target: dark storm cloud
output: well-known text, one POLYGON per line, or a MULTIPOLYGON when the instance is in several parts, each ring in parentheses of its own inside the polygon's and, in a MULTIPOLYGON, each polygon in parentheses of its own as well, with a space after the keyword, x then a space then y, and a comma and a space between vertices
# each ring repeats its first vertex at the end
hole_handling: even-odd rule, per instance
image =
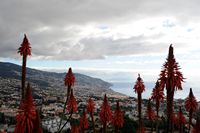
MULTIPOLYGON (((174 17, 178 20, 180 24, 185 25, 185 23, 194 22, 199 22, 199 17, 200 13, 199 8, 200 1, 193 0, 189 1, 177 0, 179 1, 171 0, 168 1, 154 0, 155 1, 145 0, 138 1, 134 0, 98 0, 48 0, 44 1, 38 0, 2 0, 0 3, 0 57, 9 57, 14 58, 18 57, 16 51, 20 44, 23 38, 23 34, 27 33, 33 49, 33 53, 34 57, 50 59, 69 59, 73 60, 92 59, 101 59, 107 56, 143 54, 154 52, 161 52, 164 47, 168 47, 163 42, 160 44, 152 44, 148 37, 138 35, 132 36, 127 39, 119 38, 114 40, 112 36, 106 37, 92 37, 88 35, 82 35, 83 29, 86 25, 94 24, 99 25, 119 25, 130 20, 135 20, 152 17, 160 17, 167 16, 174 17)), ((99 26, 103 29, 107 29, 107 26, 99 26)))

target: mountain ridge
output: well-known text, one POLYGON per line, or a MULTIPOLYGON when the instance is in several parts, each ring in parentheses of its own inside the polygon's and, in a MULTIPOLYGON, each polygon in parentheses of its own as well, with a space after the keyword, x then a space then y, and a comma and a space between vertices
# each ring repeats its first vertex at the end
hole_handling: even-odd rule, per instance
MULTIPOLYGON (((84 95, 88 96, 93 95, 101 96, 106 93, 107 94, 113 96, 111 95, 126 96, 123 94, 119 93, 112 90, 111 89, 112 84, 102 80, 102 79, 92 77, 78 73, 74 73, 76 78, 75 86, 73 87, 76 95, 84 95)), ((35 90, 45 89, 61 91, 65 90, 64 82, 64 78, 66 73, 49 72, 41 70, 39 70, 31 68, 27 68, 27 79, 26 81, 30 82, 35 90)), ((12 63, 6 62, 0 62, 0 77, 1 77, 0 81, 4 82, 3 81, 3 80, 8 79, 10 80, 10 84, 16 88, 20 88, 21 72, 21 66, 12 63), (13 82, 12 84, 12 78, 14 83, 15 80, 15 85, 13 82)), ((2 84, 0 90, 3 86, 2 84)))

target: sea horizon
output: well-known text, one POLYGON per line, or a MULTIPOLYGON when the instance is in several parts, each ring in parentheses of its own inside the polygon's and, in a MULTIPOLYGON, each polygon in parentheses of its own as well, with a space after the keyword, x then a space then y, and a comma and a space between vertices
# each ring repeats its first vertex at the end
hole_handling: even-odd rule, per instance
MULTIPOLYGON (((137 94, 135 93, 133 88, 134 84, 134 82, 130 83, 132 82, 109 82, 112 84, 111 89, 117 92, 119 92, 128 96, 135 97, 137 98, 137 94)), ((153 82, 144 82, 145 86, 145 90, 142 94, 142 97, 145 99, 149 99, 151 95, 153 89, 155 85, 156 84, 152 81, 153 82)), ((182 99, 184 100, 189 94, 189 90, 191 89, 187 86, 183 86, 183 88, 184 89, 175 91, 175 93, 174 98, 177 99, 182 99)), ((200 101, 200 89, 198 88, 193 88, 193 90, 194 94, 198 101, 200 101)), ((164 92, 165 94, 165 89, 164 92)))

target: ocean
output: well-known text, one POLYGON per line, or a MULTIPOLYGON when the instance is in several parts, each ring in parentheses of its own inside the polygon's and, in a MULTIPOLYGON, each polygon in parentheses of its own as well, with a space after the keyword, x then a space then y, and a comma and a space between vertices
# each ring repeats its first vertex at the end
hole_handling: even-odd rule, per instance
MULTIPOLYGON (((137 95, 134 91, 133 87, 135 83, 136 82, 130 83, 132 82, 111 82, 113 86, 110 88, 117 92, 119 92, 123 94, 127 94, 125 95, 130 96, 137 97, 137 95)), ((152 91, 152 90, 155 85, 155 83, 153 82, 146 82, 145 85, 145 90, 143 94, 142 95, 143 98, 148 99, 150 98, 152 91)), ((184 85, 183 90, 179 90, 175 92, 175 98, 177 99, 181 98, 179 99, 184 99, 188 96, 190 88, 186 86, 185 87, 184 85)), ((200 101, 200 88, 193 88, 193 92, 198 101, 200 101)))

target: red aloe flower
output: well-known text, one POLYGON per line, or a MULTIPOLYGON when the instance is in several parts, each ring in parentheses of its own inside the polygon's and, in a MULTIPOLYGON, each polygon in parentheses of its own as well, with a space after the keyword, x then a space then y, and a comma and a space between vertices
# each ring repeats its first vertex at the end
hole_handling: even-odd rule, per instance
POLYGON ((141 77, 140 78, 140 74, 138 74, 138 77, 134 87, 135 91, 135 93, 141 93, 146 90, 145 89, 144 83, 141 77))
POLYGON ((145 133, 145 128, 143 127, 139 128, 138 128, 136 132, 137 133, 145 133))
POLYGON ((83 114, 81 118, 80 119, 80 129, 82 129, 83 133, 86 128, 87 130, 89 125, 88 122, 87 115, 85 111, 85 108, 83 111, 83 114))
POLYGON ((75 82, 75 77, 73 73, 71 68, 69 68, 68 72, 65 77, 64 82, 65 86, 69 87, 67 89, 67 101, 69 98, 69 96, 71 92, 71 86, 73 86, 75 82))
POLYGON ((4 131, 0 131, 0 133, 6 133, 5 129, 4 131))
POLYGON ((148 118, 149 118, 150 121, 154 121, 155 119, 155 113, 152 109, 150 100, 149 99, 147 109, 146 113, 148 118))
POLYGON ((67 89, 67 97, 65 101, 62 115, 59 126, 58 130, 60 130, 60 129, 65 112, 66 106, 66 105, 68 102, 69 97, 72 91, 71 87, 74 85, 75 81, 75 77, 73 73, 71 68, 69 68, 68 72, 65 77, 64 82, 65 86, 69 87, 67 89))
POLYGON ((136 93, 138 94, 138 112, 139 124, 139 128, 141 128, 142 121, 141 120, 141 111, 142 97, 142 92, 146 90, 145 89, 144 83, 141 77, 140 78, 140 74, 138 74, 138 77, 136 82, 134 86, 135 92, 136 93))
POLYGON ((171 126, 172 130, 171 128, 172 133, 174 132, 174 128, 176 124, 177 126, 178 121, 177 123, 178 120, 177 115, 174 111, 171 115, 171 119, 170 117, 171 121, 171 126))
POLYGON ((200 131, 200 118, 198 117, 197 116, 196 124, 193 129, 192 132, 193 133, 199 133, 200 131))
POLYGON ((178 120, 176 113, 173 112, 171 115, 171 119, 173 124, 176 124, 177 122, 177 118, 178 120))
POLYGON ((192 88, 190 88, 190 92, 188 97, 186 98, 185 105, 186 110, 189 112, 189 132, 190 130, 190 126, 192 122, 192 118, 193 112, 197 111, 198 105, 197 101, 194 95, 193 96, 192 88))
POLYGON ((77 110, 77 104, 76 99, 73 94, 73 91, 71 91, 71 96, 70 94, 69 100, 67 106, 67 111, 71 113, 74 112, 78 111, 77 110))
POLYGON ((91 98, 92 97, 90 97, 87 104, 87 112, 90 113, 94 113, 95 105, 95 104, 91 98))
POLYGON ((155 103, 156 101, 156 111, 157 115, 156 128, 156 132, 158 132, 158 125, 159 111, 160 104, 164 99, 164 94, 163 90, 160 85, 159 81, 157 81, 155 86, 152 92, 151 100, 152 99, 155 103))
POLYGON ((119 101, 117 101, 116 109, 114 113, 112 123, 115 128, 115 132, 118 133, 119 128, 122 128, 124 123, 124 115, 120 108, 119 103, 119 101))
POLYGON ((101 107, 101 110, 99 116, 100 114, 100 120, 103 125, 103 127, 104 133, 106 133, 106 129, 107 123, 111 121, 112 119, 112 112, 110 108, 110 106, 108 102, 106 94, 105 94, 103 103, 101 107))
POLYGON ((174 129, 174 125, 177 125, 177 120, 178 122, 176 113, 173 112, 171 115, 171 123, 172 129, 171 129, 173 133, 174 129))
POLYGON ((153 122, 155 119, 155 113, 152 109, 151 104, 151 100, 149 99, 147 108, 146 113, 146 114, 148 118, 151 122, 151 130, 153 133, 153 122))
POLYGON ((186 122, 186 120, 183 114, 181 107, 179 107, 179 111, 177 115, 177 123, 176 123, 180 133, 182 133, 183 127, 186 122))
POLYGON ((39 112, 38 114, 38 110, 36 110, 36 118, 34 122, 34 128, 33 133, 43 133, 41 122, 39 112))
POLYGON ((95 104, 91 98, 92 97, 90 97, 87 104, 87 112, 89 113, 92 120, 93 128, 93 132, 96 133, 95 124, 93 113, 94 113, 95 105, 95 104))
POLYGON ((156 102, 156 106, 157 118, 158 116, 160 104, 164 99, 164 93, 160 86, 159 80, 158 82, 157 80, 154 90, 153 88, 151 99, 156 102))
POLYGON ((24 37, 24 38, 22 43, 19 49, 18 50, 18 54, 19 52, 22 57, 23 55, 22 70, 22 78, 21 82, 22 90, 21 94, 22 92, 21 96, 22 94, 22 99, 24 99, 25 89, 26 72, 26 64, 27 56, 30 55, 31 55, 31 49, 30 44, 25 34, 24 37))
POLYGON ((24 34, 24 38, 22 43, 18 50, 18 53, 21 53, 19 54, 23 56, 26 55, 24 56, 31 55, 31 49, 30 44, 26 35, 27 34, 24 34))
POLYGON ((167 132, 168 132, 173 128, 171 127, 170 126, 171 120, 170 120, 172 112, 173 112, 173 107, 174 91, 178 89, 182 90, 182 86, 183 78, 184 80, 182 73, 178 70, 180 70, 180 68, 174 57, 173 50, 172 44, 171 46, 170 44, 168 58, 167 57, 166 61, 163 66, 162 70, 160 74, 160 83, 163 90, 165 86, 166 87, 167 95, 167 115, 168 119, 167 124, 167 132))
POLYGON ((186 98, 185 105, 186 110, 189 111, 195 112, 197 110, 198 106, 197 100, 196 99, 194 95, 193 96, 192 88, 190 88, 190 92, 188 97, 186 98))
POLYGON ((73 86, 75 82, 75 77, 73 73, 71 68, 69 68, 68 73, 66 75, 64 80, 65 86, 73 86))
POLYGON ((169 48, 169 52, 168 57, 166 60, 168 60, 164 63, 163 68, 160 75, 161 86, 164 88, 165 85, 166 87, 166 89, 169 90, 174 91, 174 89, 178 89, 182 90, 182 86, 183 78, 184 80, 182 73, 178 70, 180 70, 180 68, 174 57, 172 43, 169 48))
POLYGON ((73 125, 71 128, 71 133, 80 133, 79 129, 79 125, 73 125))
POLYGON ((26 92, 25 99, 22 101, 21 101, 18 113, 16 117, 17 125, 16 123, 15 131, 13 132, 18 133, 27 133, 25 132, 32 133, 33 131, 34 126, 33 128, 34 121, 36 118, 36 108, 33 102, 31 88, 29 84, 28 82, 27 90, 26 92))

